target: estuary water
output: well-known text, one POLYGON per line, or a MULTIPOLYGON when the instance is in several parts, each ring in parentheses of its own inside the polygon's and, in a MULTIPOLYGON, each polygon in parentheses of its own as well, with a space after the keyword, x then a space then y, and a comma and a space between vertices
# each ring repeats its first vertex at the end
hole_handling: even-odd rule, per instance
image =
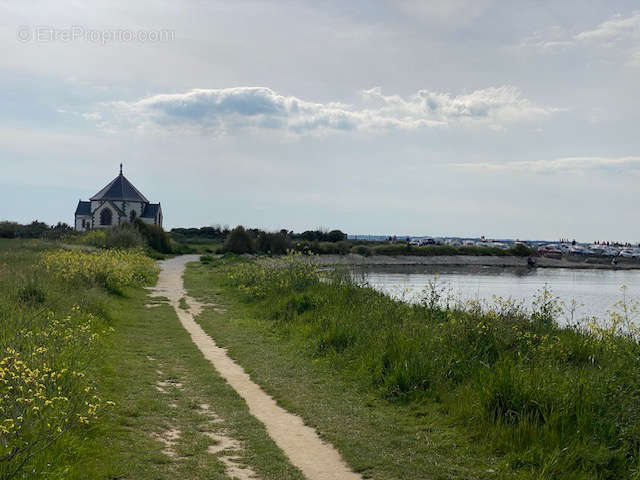
POLYGON ((435 281, 438 289, 445 290, 458 301, 479 300, 495 304, 494 296, 509 297, 530 307, 537 292, 546 287, 566 305, 564 313, 558 323, 564 323, 572 321, 570 304, 575 300, 573 321, 594 317, 605 323, 609 317, 609 311, 614 308, 614 304, 623 298, 621 287, 626 286, 626 299, 632 301, 640 301, 640 270, 586 270, 551 268, 525 269, 511 269, 490 267, 458 268, 436 267, 401 267, 368 267, 357 272, 372 287, 395 297, 411 302, 419 301, 429 283, 435 281))

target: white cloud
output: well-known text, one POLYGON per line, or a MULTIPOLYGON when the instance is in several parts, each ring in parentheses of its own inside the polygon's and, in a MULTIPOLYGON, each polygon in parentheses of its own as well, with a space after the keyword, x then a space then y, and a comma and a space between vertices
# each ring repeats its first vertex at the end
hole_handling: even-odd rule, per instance
POLYGON ((524 97, 513 85, 477 90, 467 94, 456 95, 422 90, 405 98, 399 95, 384 95, 379 87, 360 92, 364 103, 359 107, 336 102, 322 103, 311 102, 296 97, 282 95, 267 87, 239 87, 220 89, 196 89, 182 93, 155 95, 131 102, 122 101, 106 104, 120 122, 139 128, 174 128, 219 133, 230 132, 246 128, 280 130, 296 134, 335 131, 415 130, 420 128, 472 123, 487 125, 493 128, 503 128, 510 123, 529 120, 552 113, 555 109, 539 106, 524 97))
POLYGON ((84 118, 87 120, 100 120, 102 119, 102 115, 98 112, 90 112, 88 113, 83 113, 82 116, 84 118))
POLYGON ((549 28, 542 32, 538 32, 524 39, 520 44, 519 48, 533 48, 546 53, 555 53, 582 47, 608 58, 615 58, 621 56, 626 65, 632 66, 638 63, 637 45, 640 40, 640 12, 635 12, 628 16, 617 15, 610 19, 603 22, 592 28, 575 33, 563 28, 556 26, 549 28))
POLYGON ((636 36, 640 33, 640 12, 636 12, 628 17, 623 17, 618 15, 611 19, 603 22, 593 29, 584 31, 574 36, 574 40, 582 42, 596 42, 613 43, 636 36))
POLYGON ((376 101, 381 105, 378 110, 380 115, 402 118, 411 118, 418 119, 426 116, 432 120, 447 123, 470 121, 475 122, 484 122, 494 125, 504 125, 515 121, 526 120, 552 113, 555 109, 536 105, 522 96, 520 90, 512 86, 503 86, 478 90, 465 94, 454 96, 447 93, 440 93, 421 90, 405 99, 398 95, 384 96, 379 88, 363 91, 362 95, 365 100, 376 101))
POLYGON ((473 171, 512 172, 548 173, 569 172, 580 172, 598 169, 633 170, 640 169, 640 156, 627 156, 623 157, 564 157, 551 160, 528 161, 493 163, 488 162, 476 163, 459 163, 451 165, 455 168, 473 171))

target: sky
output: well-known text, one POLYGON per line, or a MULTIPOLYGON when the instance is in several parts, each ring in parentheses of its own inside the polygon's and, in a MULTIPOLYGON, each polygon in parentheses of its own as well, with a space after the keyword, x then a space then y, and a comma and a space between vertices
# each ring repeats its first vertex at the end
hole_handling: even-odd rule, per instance
POLYGON ((640 241, 638 200, 640 173, 640 4, 632 1, 494 1, 490 0, 268 1, 0 1, 0 219, 72 223, 77 200, 89 198, 116 176, 122 161, 125 176, 152 201, 161 201, 166 228, 239 224, 270 229, 339 229, 352 234, 388 234, 506 238, 640 241))

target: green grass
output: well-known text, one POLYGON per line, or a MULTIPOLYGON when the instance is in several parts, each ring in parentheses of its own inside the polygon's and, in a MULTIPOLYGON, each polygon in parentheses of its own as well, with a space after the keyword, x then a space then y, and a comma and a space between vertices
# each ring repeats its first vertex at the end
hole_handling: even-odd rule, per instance
POLYGON ((206 448, 214 442, 203 432, 223 430, 243 443, 242 463, 250 465, 263 479, 302 479, 267 435, 262 424, 251 416, 244 402, 215 371, 193 344, 188 334, 181 326, 172 308, 165 304, 152 308, 144 307, 148 300, 143 291, 131 291, 128 298, 111 300, 110 314, 117 319, 115 331, 105 345, 100 376, 105 394, 114 399, 117 405, 98 427, 83 438, 82 447, 65 478, 206 479, 225 478, 223 465, 206 448), (163 445, 151 436, 173 428, 180 430, 181 436, 174 448, 180 458, 172 459, 162 453, 163 445), (212 427, 198 407, 205 403, 224 421, 212 427), (157 390, 158 382, 165 393, 157 390))
MULTIPOLYGON (((88 423, 63 424, 64 434, 51 436, 45 421, 38 423, 37 415, 17 434, 8 440, 20 442, 43 438, 48 441, 38 444, 37 452, 22 465, 0 458, 0 478, 93 479, 133 478, 138 479, 224 479, 224 467, 217 456, 208 452, 208 447, 216 442, 206 434, 223 432, 242 443, 241 463, 248 465, 263 479, 302 479, 268 436, 263 426, 249 412, 244 402, 226 383, 203 357, 180 324, 174 311, 161 298, 150 299, 142 288, 124 287, 110 293, 99 283, 78 284, 77 280, 67 281, 43 269, 40 263, 41 253, 59 245, 40 241, 2 240, 0 245, 0 350, 17 349, 28 363, 34 361, 29 353, 41 343, 54 354, 50 361, 83 372, 82 381, 73 377, 64 386, 63 394, 83 405, 85 384, 100 398, 101 407, 88 423), (91 344, 81 343, 75 334, 62 343, 36 336, 25 336, 24 332, 50 331, 51 319, 65 318, 75 305, 79 305, 79 312, 71 314, 82 319, 91 313, 92 323, 88 331, 101 334, 91 344), (171 429, 181 431, 173 446, 175 459, 163 452, 164 446, 157 436, 171 429), (221 419, 216 423, 199 407, 205 403, 221 419)), ((6 384, 0 382, 0 396, 7 395, 6 384)), ((0 411, 0 422, 14 411, 0 411)), ((5 403, 1 406, 15 408, 21 405, 5 403)), ((10 437, 0 437, 3 442, 10 437)))
POLYGON ((200 319, 202 326, 240 362, 260 384, 288 409, 299 413, 339 448, 351 466, 376 478, 516 478, 637 479, 640 430, 640 348, 632 333, 627 333, 630 312, 620 311, 611 329, 588 330, 579 326, 560 328, 555 325, 556 303, 547 291, 538 297, 533 315, 505 301, 489 312, 442 309, 432 296, 421 305, 409 305, 356 285, 345 275, 335 274, 321 278, 312 266, 299 265, 267 267, 249 263, 230 264, 219 261, 190 268, 186 276, 187 287, 194 296, 223 304, 227 314, 209 310, 200 319))
MULTIPOLYGON (((367 386, 342 373, 334 363, 334 358, 322 358, 314 355, 295 327, 284 329, 281 320, 268 305, 274 298, 258 303, 246 303, 244 295, 228 285, 228 270, 202 265, 191 265, 185 275, 185 284, 190 294, 201 300, 218 305, 217 309, 206 309, 198 318, 199 323, 217 343, 229 349, 229 354, 270 394, 286 409, 302 416, 307 424, 316 428, 320 435, 337 447, 350 466, 367 478, 386 479, 475 479, 512 478, 511 471, 489 449, 478 443, 481 437, 468 435, 458 422, 446 415, 442 405, 427 399, 420 402, 389 402, 367 386)), ((237 264, 237 260, 230 259, 229 265, 237 264)))

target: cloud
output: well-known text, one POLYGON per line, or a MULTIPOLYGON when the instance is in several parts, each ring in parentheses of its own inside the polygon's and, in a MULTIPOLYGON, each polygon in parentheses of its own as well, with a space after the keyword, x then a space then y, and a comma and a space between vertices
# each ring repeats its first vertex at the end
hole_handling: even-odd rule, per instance
POLYGON ((628 17, 623 17, 618 15, 611 19, 603 22, 593 29, 584 31, 574 36, 575 40, 581 42, 588 42, 613 43, 633 37, 637 36, 640 32, 640 12, 636 12, 628 17))
POLYGON ((83 113, 82 116, 84 118, 87 120, 100 120, 102 119, 102 115, 98 112, 90 112, 88 113, 83 113))
POLYGON ((361 92, 364 99, 370 101, 376 101, 381 105, 378 110, 378 114, 398 118, 408 118, 419 119, 425 117, 445 124, 468 121, 475 122, 483 122, 493 125, 504 125, 511 122, 531 119, 540 116, 546 115, 558 110, 550 108, 538 106, 522 96, 520 90, 512 86, 502 86, 478 90, 470 93, 453 96, 447 93, 439 93, 422 90, 406 99, 396 95, 384 96, 379 88, 375 88, 361 92))
POLYGON ((280 94, 267 87, 238 87, 219 89, 196 89, 181 93, 155 95, 131 102, 121 101, 104 105, 114 114, 117 122, 138 128, 174 128, 207 132, 224 133, 246 128, 276 130, 297 134, 333 131, 355 131, 410 130, 467 123, 488 125, 492 128, 503 128, 510 123, 529 120, 552 113, 555 109, 536 105, 524 97, 513 85, 479 90, 466 94, 456 95, 422 90, 405 98, 399 95, 384 95, 379 87, 360 92, 363 103, 358 107, 336 102, 318 103, 280 94))
POLYGON ((551 160, 529 161, 510 162, 494 163, 485 162, 481 163, 459 163, 451 165, 457 169, 476 171, 507 172, 526 172, 544 174, 566 172, 572 173, 583 172, 589 170, 633 170, 640 169, 640 156, 627 156, 623 157, 565 157, 551 160))
POLYGON ((617 56, 622 55, 626 60, 627 65, 637 64, 637 46, 640 39, 640 12, 635 12, 628 16, 617 15, 599 24, 593 28, 574 33, 558 26, 552 27, 543 32, 538 32, 524 39, 520 44, 519 48, 533 48, 548 53, 554 53, 582 47, 588 48, 606 56, 617 56), (615 45, 616 49, 612 49, 615 45))

